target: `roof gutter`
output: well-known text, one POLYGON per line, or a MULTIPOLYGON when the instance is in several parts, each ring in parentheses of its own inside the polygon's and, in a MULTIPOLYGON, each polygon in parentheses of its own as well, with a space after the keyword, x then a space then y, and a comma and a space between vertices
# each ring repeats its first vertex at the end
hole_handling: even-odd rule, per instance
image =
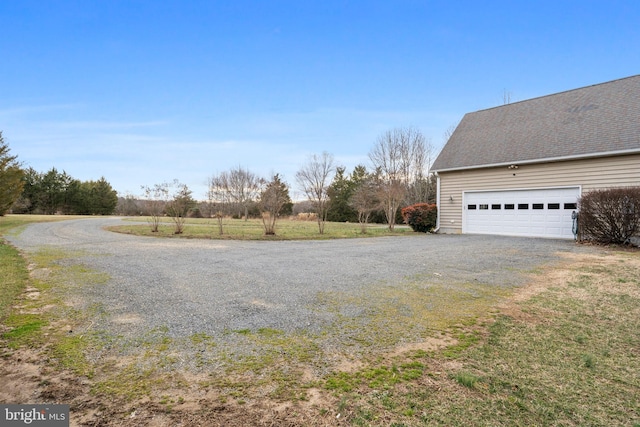
POLYGON ((504 162, 491 164, 463 166, 459 167, 438 169, 432 169, 437 176, 437 172, 449 172, 467 170, 509 166, 515 164, 520 165, 544 163, 586 159, 601 157, 609 157, 630 154, 640 154, 640 148, 634 148, 636 149, 621 150, 615 151, 584 154, 546 158, 526 160, 515 160, 508 162, 504 162))

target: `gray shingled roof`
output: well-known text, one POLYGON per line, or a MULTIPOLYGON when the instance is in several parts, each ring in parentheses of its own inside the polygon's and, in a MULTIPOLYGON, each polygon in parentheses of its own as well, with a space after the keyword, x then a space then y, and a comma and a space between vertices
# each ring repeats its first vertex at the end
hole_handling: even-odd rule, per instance
POLYGON ((640 75, 626 78, 466 114, 433 164, 432 170, 438 171, 527 162, 585 157, 599 154, 640 150, 640 75))

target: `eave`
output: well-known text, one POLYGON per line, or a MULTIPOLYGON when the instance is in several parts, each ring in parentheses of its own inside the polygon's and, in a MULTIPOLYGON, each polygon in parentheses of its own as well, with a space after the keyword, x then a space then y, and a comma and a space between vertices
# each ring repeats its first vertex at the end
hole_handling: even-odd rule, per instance
POLYGON ((536 159, 520 160, 516 160, 492 164, 466 166, 460 167, 448 168, 432 169, 432 172, 436 173, 451 172, 482 169, 502 167, 507 167, 513 165, 518 165, 516 166, 531 164, 535 164, 566 161, 587 159, 605 157, 610 157, 634 154, 640 154, 640 147, 632 149, 606 152, 592 153, 557 157, 536 159))

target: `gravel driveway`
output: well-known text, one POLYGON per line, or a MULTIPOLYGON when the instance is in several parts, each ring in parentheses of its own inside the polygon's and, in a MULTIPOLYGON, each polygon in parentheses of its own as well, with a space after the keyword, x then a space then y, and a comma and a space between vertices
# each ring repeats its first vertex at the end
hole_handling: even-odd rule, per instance
POLYGON ((107 232, 103 227, 122 223, 118 218, 94 218, 29 225, 20 235, 7 237, 13 244, 28 253, 48 246, 78 253, 69 262, 80 263, 108 274, 110 278, 106 284, 83 289, 83 298, 105 308, 105 314, 99 321, 102 327, 124 337, 159 327, 165 328, 171 336, 187 336, 197 332, 219 337, 226 330, 272 328, 290 332, 302 327, 316 330, 328 321, 330 314, 311 309, 318 292, 353 292, 380 283, 392 285, 412 276, 431 278, 442 283, 449 281, 475 281, 495 286, 521 285, 525 279, 523 273, 558 259, 558 252, 589 251, 571 241, 490 236, 417 234, 409 236, 317 241, 227 241, 147 238, 107 232))

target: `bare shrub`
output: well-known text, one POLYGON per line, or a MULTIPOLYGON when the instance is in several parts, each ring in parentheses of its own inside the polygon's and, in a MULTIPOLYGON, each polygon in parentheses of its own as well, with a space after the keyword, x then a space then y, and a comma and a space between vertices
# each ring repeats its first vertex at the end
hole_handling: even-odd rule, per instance
POLYGON ((169 183, 162 183, 160 184, 154 184, 152 187, 148 186, 142 186, 142 190, 144 191, 144 211, 149 217, 148 221, 152 232, 158 232, 159 225, 164 214, 165 208, 169 201, 169 183))
POLYGON ((287 184, 280 179, 279 174, 275 174, 270 182, 265 183, 265 187, 260 195, 259 204, 261 211, 262 220, 266 235, 272 236, 276 234, 276 222, 282 211, 285 206, 290 203, 290 199, 287 184))
POLYGON ((230 203, 230 196, 227 190, 227 176, 226 172, 210 178, 208 184, 207 198, 208 216, 216 219, 218 226, 218 234, 222 236, 224 232, 223 227, 223 219, 230 203))
POLYGON ((176 188, 172 196, 172 200, 167 204, 166 211, 174 223, 174 234, 181 234, 183 233, 186 220, 188 213, 195 204, 191 196, 192 193, 186 184, 182 184, 178 180, 174 180, 173 186, 176 188))
POLYGON ((640 231, 640 187, 625 187, 591 191, 582 196, 579 201, 579 222, 580 232, 583 239, 605 244, 629 244, 631 238, 640 231))

